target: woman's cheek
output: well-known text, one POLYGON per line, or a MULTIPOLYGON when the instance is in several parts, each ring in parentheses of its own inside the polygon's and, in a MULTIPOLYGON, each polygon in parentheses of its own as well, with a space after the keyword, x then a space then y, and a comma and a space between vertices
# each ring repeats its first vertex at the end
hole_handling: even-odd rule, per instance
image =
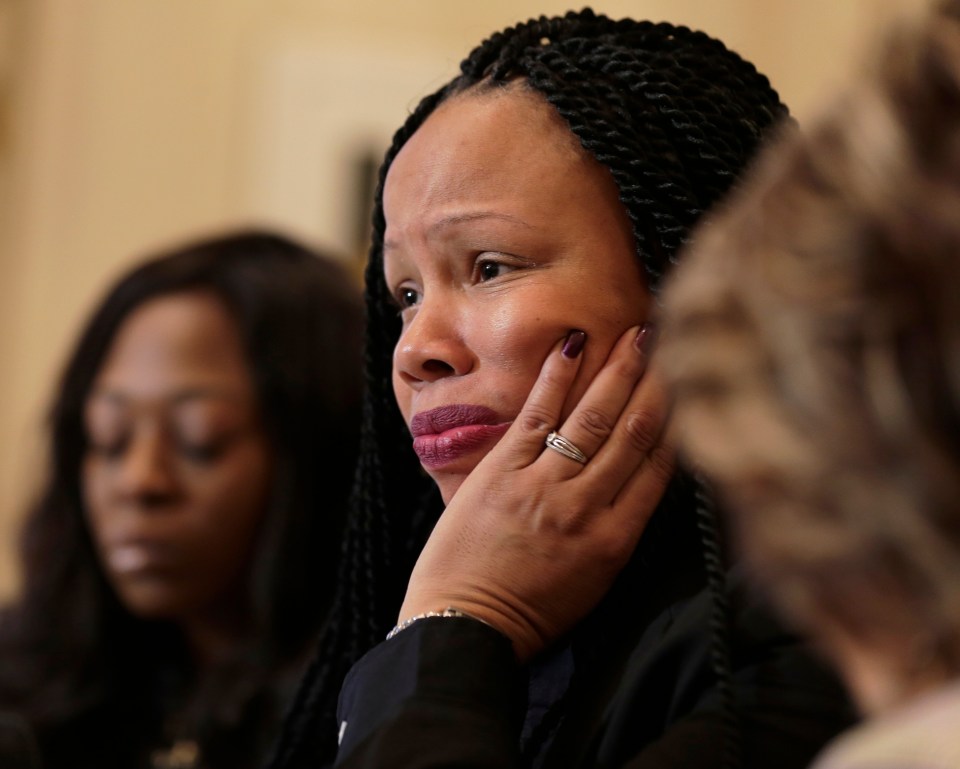
POLYGON ((397 365, 394 360, 391 371, 392 386, 394 397, 405 423, 409 426, 411 417, 411 403, 412 393, 411 388, 404 383, 398 372, 397 365))
POLYGON ((504 284, 474 303, 466 324, 470 338, 469 343, 480 359, 494 360, 513 368, 533 368, 538 372, 549 350, 573 328, 585 329, 590 337, 596 329, 589 327, 611 325, 612 317, 603 317, 603 310, 598 317, 598 307, 603 305, 603 297, 596 295, 582 277, 561 266, 540 274, 524 275, 512 282, 504 284))
POLYGON ((511 302, 501 304, 495 313, 477 321, 473 326, 486 352, 479 357, 495 362, 498 368, 529 377, 531 388, 549 351, 570 329, 569 322, 548 306, 544 308, 537 298, 523 296, 519 294, 511 302))
POLYGON ((88 457, 83 460, 81 468, 81 493, 86 517, 90 525, 95 525, 97 514, 105 502, 105 489, 106 483, 104 470, 97 459, 88 457))

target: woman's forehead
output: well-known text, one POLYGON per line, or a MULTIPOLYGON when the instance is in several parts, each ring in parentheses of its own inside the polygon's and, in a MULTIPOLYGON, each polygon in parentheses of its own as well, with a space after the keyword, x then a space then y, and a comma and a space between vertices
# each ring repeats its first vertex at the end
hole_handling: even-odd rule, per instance
POLYGON ((542 153, 548 154, 553 163, 579 162, 588 156, 566 123, 541 94, 514 84, 503 88, 472 88, 451 97, 437 107, 399 152, 388 174, 388 181, 396 165, 414 153, 421 161, 452 154, 486 168, 495 168, 497 159, 508 158, 533 160, 542 153), (529 154, 531 149, 537 154, 533 158, 529 154), (479 151, 479 155, 471 156, 471 151, 479 151), (424 154, 418 153, 423 149, 428 151, 424 154))
POLYGON ((539 94, 515 86, 507 89, 470 90, 455 96, 436 109, 400 151, 387 174, 383 200, 388 229, 404 229, 412 219, 436 216, 445 218, 469 215, 478 210, 500 211, 527 219, 527 209, 570 205, 587 188, 614 184, 608 170, 586 153, 561 117, 539 94))

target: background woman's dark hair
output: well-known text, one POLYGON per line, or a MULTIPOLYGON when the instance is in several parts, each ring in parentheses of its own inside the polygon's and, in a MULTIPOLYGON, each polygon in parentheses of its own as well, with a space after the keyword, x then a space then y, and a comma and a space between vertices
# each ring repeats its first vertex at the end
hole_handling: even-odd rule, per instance
POLYGON ((609 19, 586 10, 561 17, 531 20, 488 38, 461 65, 461 75, 422 101, 394 137, 381 169, 373 216, 373 236, 366 276, 368 327, 365 357, 367 387, 355 499, 346 537, 344 562, 332 615, 271 765, 285 768, 309 753, 328 758, 334 752, 336 695, 346 668, 393 625, 411 567, 442 507, 438 493, 420 468, 406 429, 391 391, 392 352, 401 330, 384 282, 382 252, 385 223, 382 202, 383 184, 393 160, 409 138, 442 102, 469 89, 497 89, 517 81, 544 97, 563 118, 585 149, 611 171, 633 225, 638 255, 654 289, 700 215, 729 189, 756 149, 765 131, 788 113, 766 78, 747 62, 705 34, 669 24, 609 19))
MULTIPOLYGON (((237 325, 253 375, 261 415, 275 463, 273 488, 251 566, 251 640, 197 710, 210 713, 198 727, 214 743, 249 745, 228 730, 263 717, 273 707, 277 676, 301 655, 323 617, 333 587, 342 524, 356 455, 361 395, 362 310, 358 293, 343 269, 298 244, 272 233, 248 232, 202 241, 149 260, 125 276, 110 290, 86 326, 65 369, 50 415, 50 466, 40 499, 26 522, 22 544, 24 587, 18 604, 4 613, 0 644, 4 673, 0 679, 0 707, 19 709, 40 733, 70 723, 103 730, 104 767, 124 760, 123 741, 144 740, 158 718, 147 698, 165 695, 178 641, 172 628, 135 619, 122 608, 99 567, 83 515, 81 464, 87 444, 82 414, 91 386, 122 323, 142 304, 161 296, 187 291, 208 291, 221 300, 237 325), (99 723, 112 714, 117 722, 99 723)), ((98 731, 83 737, 78 725, 78 738, 95 745, 98 731)), ((65 752, 73 747, 67 737, 60 746, 65 752)))

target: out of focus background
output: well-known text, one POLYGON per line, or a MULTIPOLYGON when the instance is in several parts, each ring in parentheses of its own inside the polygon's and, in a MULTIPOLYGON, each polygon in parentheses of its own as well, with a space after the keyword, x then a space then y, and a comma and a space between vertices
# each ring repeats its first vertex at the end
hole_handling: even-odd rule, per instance
MULTIPOLYGON (((449 78, 471 47, 495 30, 535 15, 561 13, 576 6, 553 0, 88 0, 0 0, 0 602, 16 590, 17 578, 12 555, 17 526, 37 482, 43 457, 42 412, 78 327, 109 281, 134 261, 190 236, 244 224, 274 226, 351 261, 360 272, 373 173, 391 134, 419 98, 449 78)), ((906 7, 922 5, 922 0, 608 0, 592 4, 599 13, 684 23, 716 35, 767 74, 802 123, 842 78, 879 25, 906 7)))

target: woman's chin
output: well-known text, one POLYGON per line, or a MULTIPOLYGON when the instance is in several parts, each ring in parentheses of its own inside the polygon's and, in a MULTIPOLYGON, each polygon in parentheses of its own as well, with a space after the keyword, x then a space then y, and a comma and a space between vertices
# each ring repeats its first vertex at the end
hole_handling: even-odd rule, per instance
POLYGON ((473 468, 458 471, 446 468, 441 471, 435 470, 428 470, 428 473, 436 484, 440 492, 444 505, 448 505, 468 475, 473 468))
POLYGON ((488 452, 484 452, 472 457, 463 457, 454 462, 448 463, 441 467, 430 467, 423 465, 424 469, 432 479, 439 489, 444 505, 448 505, 463 483, 488 452))
POLYGON ((448 504, 463 482, 482 460, 500 440, 509 427, 509 422, 495 425, 481 425, 451 430, 440 436, 422 436, 414 439, 414 447, 423 468, 438 486, 445 505, 448 504))

